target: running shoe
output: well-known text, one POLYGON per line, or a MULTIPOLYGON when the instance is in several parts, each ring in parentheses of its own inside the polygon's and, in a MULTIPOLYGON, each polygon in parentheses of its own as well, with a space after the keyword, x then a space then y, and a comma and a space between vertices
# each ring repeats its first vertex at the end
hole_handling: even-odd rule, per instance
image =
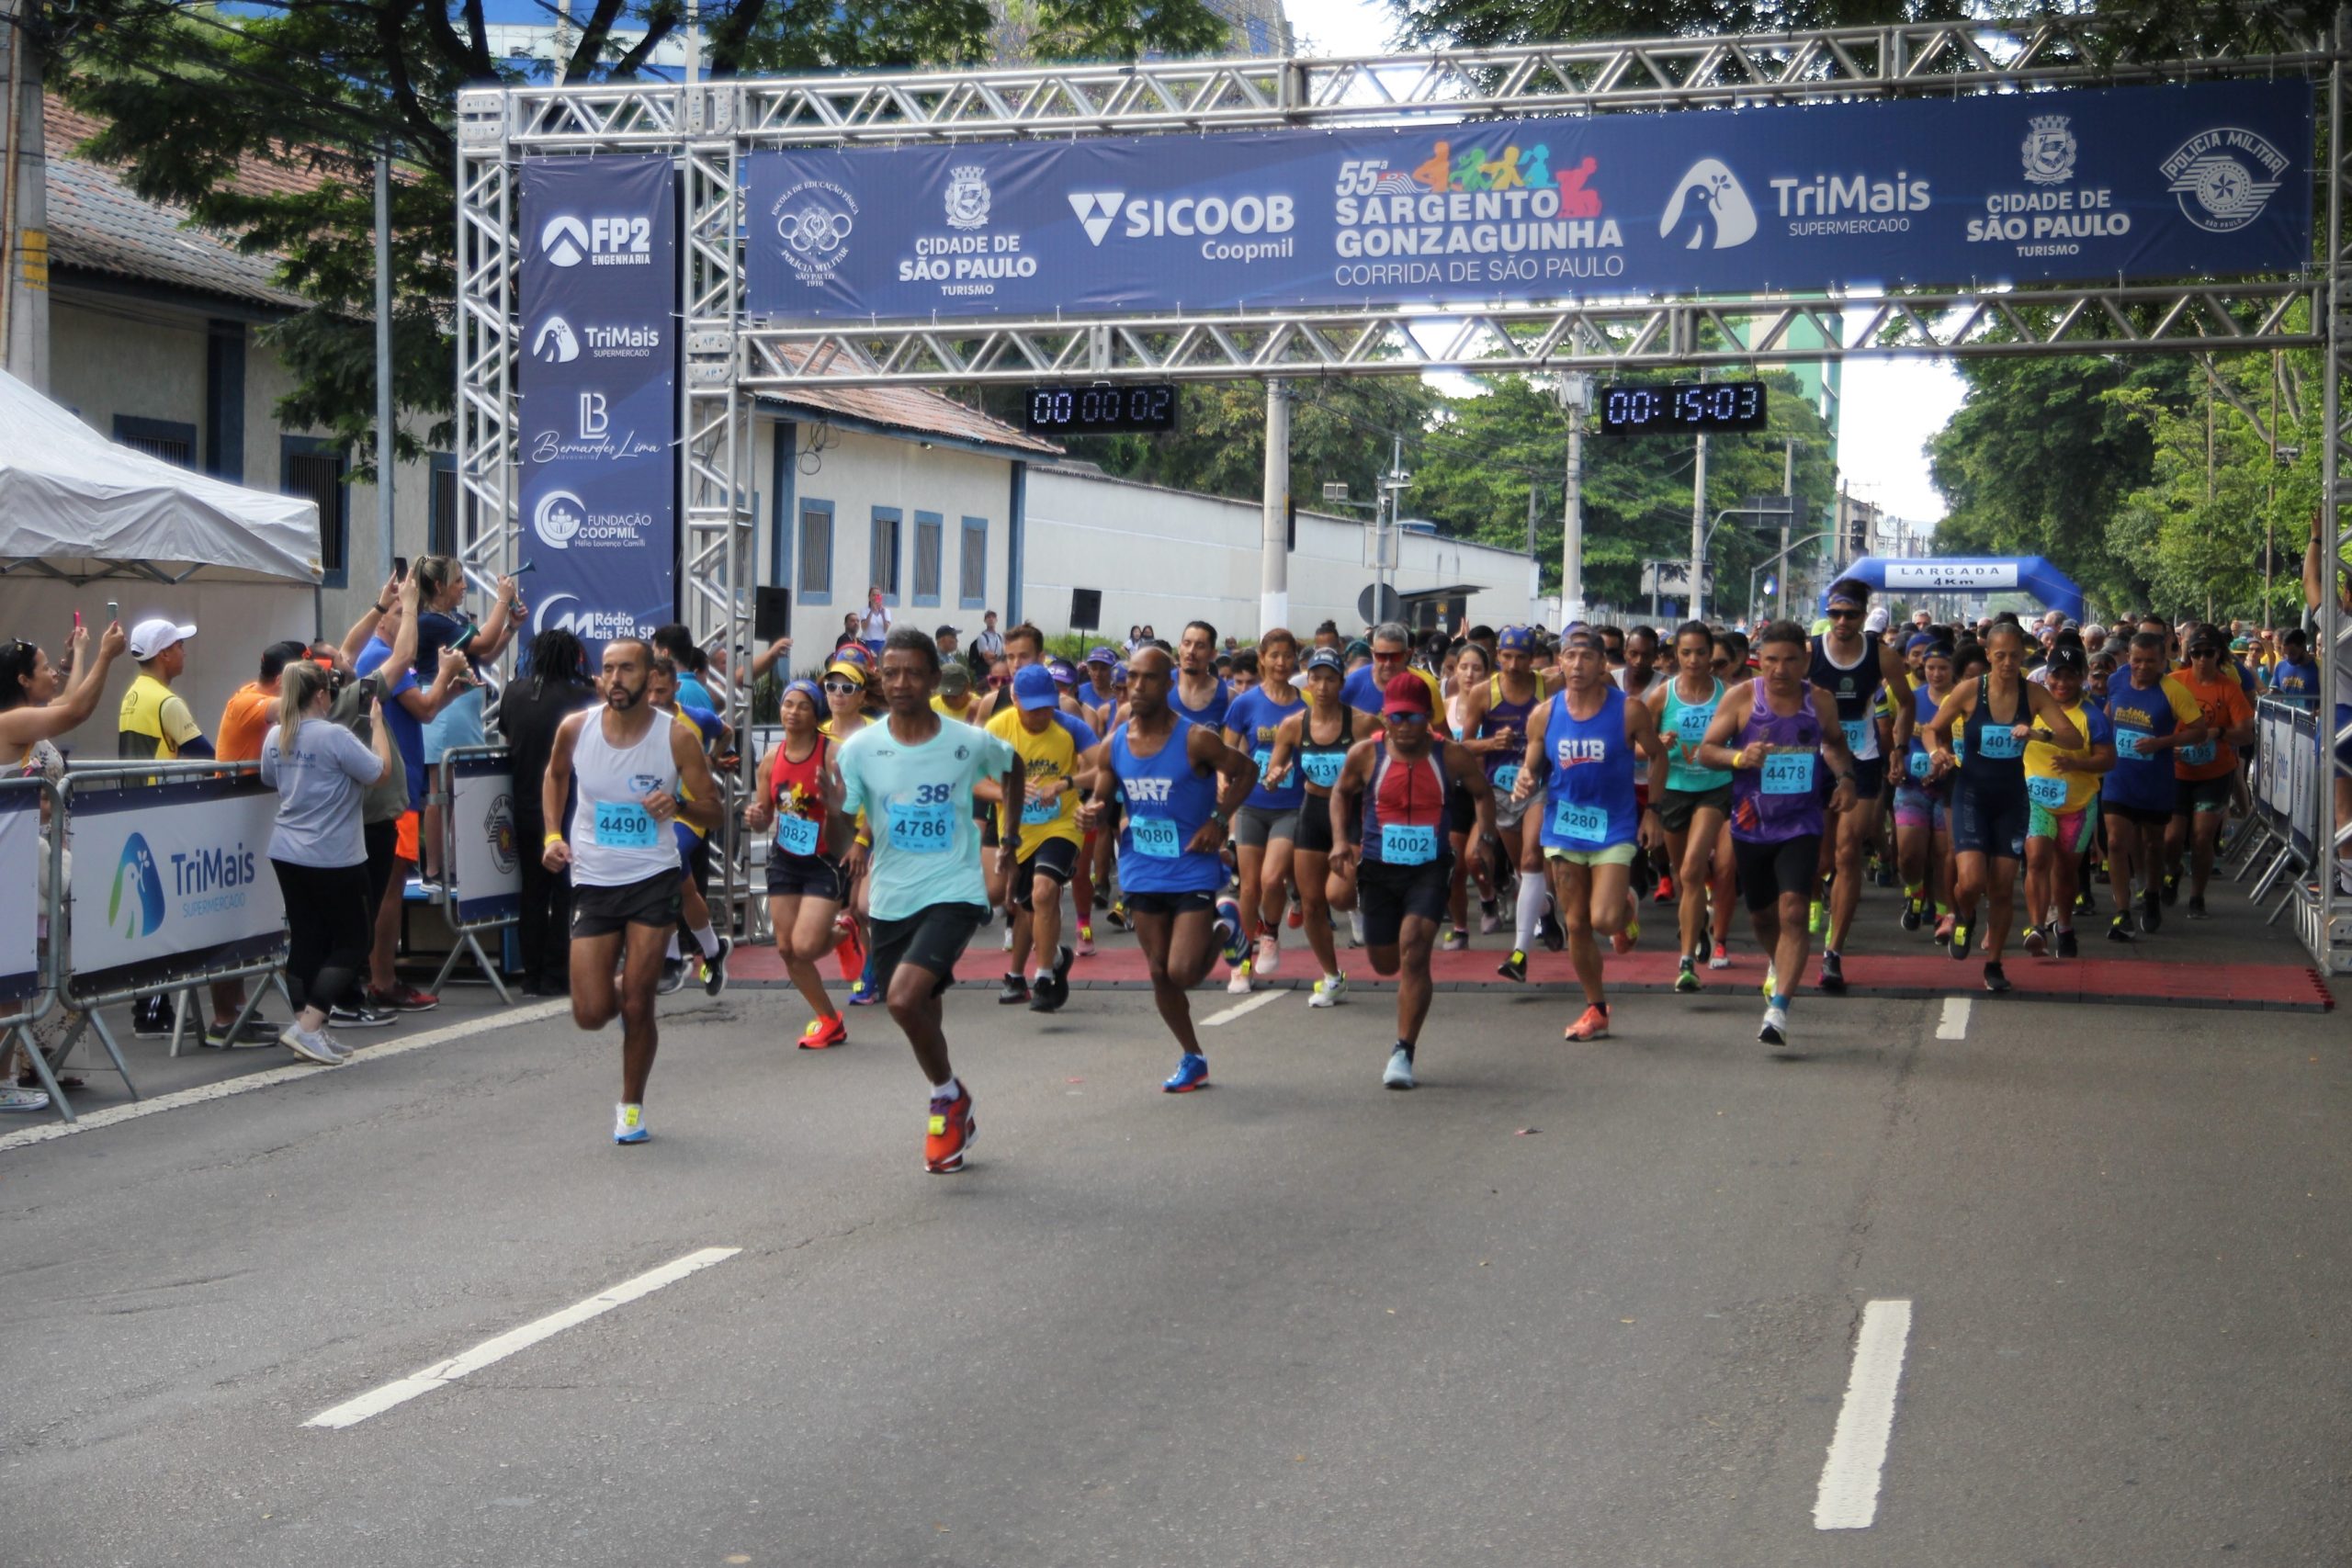
POLYGON ((1842 956, 1838 951, 1825 949, 1821 954, 1818 965, 1817 983, 1822 990, 1832 993, 1843 993, 1847 983, 1842 972, 1842 956))
POLYGON ((2132 928, 2132 916, 2125 912, 2120 912, 2111 919, 2107 933, 2109 942, 2129 944, 2136 941, 2132 928))
POLYGON ((683 988, 687 979, 687 965, 683 958, 664 958, 656 994, 665 996, 675 993, 683 988))
POLYGON ((1901 928, 1906 931, 1917 931, 1922 927, 1925 912, 1925 900, 1915 897, 1906 898, 1901 917, 1901 928))
POLYGON ((1322 977, 1314 983, 1308 1005, 1313 1008, 1332 1008, 1346 997, 1349 977, 1342 971, 1334 976, 1322 977))
POLYGON ((172 1032, 175 1011, 170 995, 159 993, 139 998, 133 1005, 133 1034, 139 1038, 161 1038, 169 1036, 172 1032))
POLYGON ((1514 949, 1498 967, 1497 973, 1505 979, 1522 984, 1526 982, 1527 953, 1522 950, 1514 949))
POLYGON ((437 995, 425 992, 411 984, 401 981, 387 991, 370 986, 366 994, 367 1002, 378 1008, 397 1012, 415 1012, 432 1010, 439 1005, 440 999, 437 995))
POLYGON ((1677 893, 1671 874, 1660 874, 1653 895, 1653 901, 1660 906, 1677 902, 1677 893))
POLYGON ((1934 940, 1939 944, 1947 943, 1951 941, 1956 923, 1955 918, 1948 912, 1938 916, 1934 932, 1934 940))
POLYGON ((1162 1082, 1162 1092, 1172 1094, 1188 1093, 1208 1086, 1208 1065, 1204 1055, 1187 1053, 1182 1055, 1176 1071, 1162 1082))
POLYGON ((1777 964, 1768 960, 1767 971, 1759 988, 1760 993, 1769 999, 1776 996, 1777 985, 1777 964))
POLYGON ((2013 987, 2007 977, 2000 960, 1990 960, 1984 964, 1984 986, 1988 992, 1998 993, 2007 992, 2013 987))
POLYGON ((650 1134, 641 1106, 638 1104, 624 1103, 617 1105, 612 1140, 617 1145, 635 1145, 649 1142, 650 1134))
POLYGON ((217 1049, 243 1049, 277 1043, 283 1025, 255 1015, 248 1018, 232 1033, 226 1027, 217 1022, 208 1024, 204 1036, 204 1045, 217 1049))
POLYGON ((1564 1040, 1581 1043, 1607 1037, 1609 1014, 1606 1004, 1589 1004, 1582 1014, 1564 1030, 1564 1040))
POLYGON ((963 1170, 967 1153, 977 1139, 977 1122, 972 1111, 973 1098, 967 1088, 952 1100, 934 1097, 931 1102, 924 1152, 925 1171, 934 1174, 955 1173, 963 1170))
POLYGON ((1468 950, 1469 942, 1467 933, 1459 929, 1449 925, 1438 946, 1438 951, 1453 952, 1468 950))
POLYGON ((1115 931, 1126 931, 1130 927, 1126 909, 1123 901, 1114 901, 1108 904, 1105 912, 1106 922, 1115 931))
POLYGON ((1270 977, 1278 972, 1280 962, 1280 946, 1278 934, 1270 930, 1263 932, 1258 937, 1252 964, 1254 974, 1270 977))
POLYGON ((1365 945, 1365 933, 1363 916, 1361 908, 1348 910, 1351 945, 1360 949, 1365 945))
POLYGON ((1787 1011, 1775 1002, 1765 1010, 1758 1037, 1760 1042, 1776 1050, 1787 1045, 1789 1026, 1787 1011))
POLYGON ((302 1059, 321 1065, 338 1066, 344 1058, 335 1052, 332 1044, 322 1033, 302 1029, 298 1022, 290 1022, 280 1034, 278 1042, 302 1059))
POLYGON ((2143 932, 2153 933, 2158 930, 2163 922, 2162 903, 2157 893, 2152 889, 2143 894, 2141 903, 2140 928, 2143 932))
POLYGON ((846 1005, 855 1007, 877 1005, 883 999, 881 994, 869 976, 862 975, 853 987, 846 999, 846 1005))
POLYGON ((1696 971, 1696 960, 1686 954, 1679 962, 1674 987, 1677 992, 1687 994, 1698 992, 1703 987, 1696 971))
POLYGON ((1227 964, 1238 967, 1247 961, 1250 950, 1240 909, 1237 901, 1229 897, 1218 900, 1216 906, 1215 922, 1221 933, 1224 955, 1227 964))
POLYGON ((854 919, 845 911, 836 918, 836 930, 840 934, 833 952, 841 977, 854 984, 864 972, 866 962, 866 955, 854 919))
POLYGON ((1950 948, 1950 956, 1956 961, 1964 961, 1968 955, 1973 933, 1972 922, 1956 919, 1952 931, 1950 948))
POLYGON ((2188 901, 2187 918, 2192 920, 2203 920, 2209 918, 2204 896, 2192 894, 2188 901))
POLYGON ((1548 906, 1539 919, 1538 938, 1548 950, 1556 953, 1564 951, 1566 944, 1566 930, 1554 909, 1548 906))
POLYGON ((1286 917, 1286 923, 1289 929, 1297 930, 1302 928, 1304 921, 1304 910, 1302 902, 1294 895, 1288 906, 1286 917))
POLYGON ((822 1050, 847 1043, 849 1039, 844 1017, 838 1013, 830 1019, 812 1019, 798 1039, 798 1048, 805 1050, 822 1050))
POLYGON ((1809 907, 1809 933, 1817 936, 1823 931, 1826 916, 1826 904, 1819 900, 1814 900, 1809 907))
POLYGON ((1059 948, 1057 959, 1049 973, 1039 974, 1034 987, 1035 994, 1029 1004, 1031 1010, 1046 1013, 1056 1011, 1067 1002, 1069 993, 1067 976, 1075 955, 1072 947, 1065 945, 1059 948))
POLYGON ((1251 964, 1245 960, 1230 973, 1227 988, 1228 995, 1248 995, 1250 991, 1251 964))
POLYGON ((1480 899, 1481 921, 1481 934, 1494 934, 1499 928, 1501 918, 1498 900, 1492 897, 1480 899))
POLYGON ((2086 886, 2078 891, 2075 906, 2075 913, 2082 915, 2095 915, 2098 911, 2097 898, 2086 886))
POLYGON ((387 1027, 396 1021, 396 1014, 361 1002, 338 1005, 330 1011, 330 1023, 336 1027, 362 1029, 387 1027))
POLYGON ((2180 878, 2177 873, 2168 873, 2162 878, 2161 888, 2161 902, 2167 906, 2177 904, 2178 897, 2178 886, 2180 878))
POLYGON ((1079 957, 1095 957, 1098 953, 1091 925, 1079 926, 1075 955, 1079 957))
POLYGON ((2023 934, 2023 944, 2028 954, 2038 959, 2048 955, 2049 947, 2048 938, 2040 925, 2028 926, 2023 934))
POLYGON ((1632 952, 1638 943, 1641 931, 1638 914, 1639 908, 1638 901, 1629 889, 1629 914, 1623 928, 1611 936, 1611 950, 1620 955, 1632 952))
POLYGON ((731 938, 720 935, 718 953, 700 960, 700 977, 707 995, 715 998, 725 992, 728 982, 727 964, 732 949, 731 938))
POLYGON ((1416 1088, 1411 1057, 1401 1043, 1393 1049, 1383 1076, 1383 1086, 1393 1090, 1409 1090, 1416 1088))
POLYGON ((1712 943, 1712 951, 1707 964, 1711 970, 1725 970, 1731 965, 1726 944, 1721 942, 1712 943))
POLYGON ((2072 959, 2079 956, 2079 947, 2076 933, 2072 927, 2060 929, 2056 933, 2055 953, 2060 959, 2072 959))
POLYGON ((1024 978, 1017 972, 1006 972, 997 999, 1000 1005, 1012 1005, 1025 1004, 1031 1000, 1030 987, 1024 978))
POLYGON ((1012 952, 1014 942, 1014 932, 1012 920, 1008 918, 1007 926, 1002 941, 1001 951, 1012 952))
POLYGON ((44 1090, 17 1088, 0 1088, 0 1112, 18 1111, 28 1112, 45 1110, 50 1105, 50 1097, 44 1090))

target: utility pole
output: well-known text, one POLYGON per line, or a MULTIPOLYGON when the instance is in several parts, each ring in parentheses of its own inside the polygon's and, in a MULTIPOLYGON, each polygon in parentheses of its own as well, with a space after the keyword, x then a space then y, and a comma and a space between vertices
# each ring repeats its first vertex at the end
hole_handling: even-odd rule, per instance
POLYGON ((1707 437, 1702 432, 1695 437, 1694 470, 1688 619, 1703 619, 1706 524, 1707 437))
POLYGON ((1565 475, 1562 615, 1563 626, 1581 617, 1584 613, 1581 484, 1583 419, 1590 402, 1592 383, 1590 377, 1574 372, 1564 378, 1560 393, 1568 423, 1568 439, 1565 475))
POLYGON ((1796 513, 1794 481, 1796 457, 1795 454, 1796 441, 1792 437, 1785 443, 1784 460, 1784 494, 1789 500, 1789 510, 1783 513, 1780 530, 1780 565, 1773 577, 1774 612, 1772 619, 1785 618, 1787 558, 1790 547, 1792 525, 1796 513))
POLYGON ((379 570, 385 580, 390 576, 395 550, 394 529, 395 423, 392 343, 390 161, 389 145, 379 150, 375 162, 375 345, 377 389, 377 439, 376 484, 379 570))
POLYGON ((1289 451, 1289 398, 1280 380, 1270 378, 1266 384, 1267 395, 1261 529, 1261 568, 1260 634, 1287 624, 1289 451))
POLYGON ((34 37, 36 0, 0 0, 0 53, 5 53, 6 68, 0 74, 0 366, 40 392, 49 390, 49 316, 45 152, 41 62, 34 37))
MULTIPOLYGON (((1401 435, 1392 437, 1392 464, 1382 488, 1386 505, 1385 513, 1375 512, 1376 518, 1385 515, 1385 528, 1375 536, 1375 612, 1384 610, 1390 597, 1390 555, 1393 548, 1401 560, 1401 499, 1407 478, 1401 467, 1401 435)), ((1376 614, 1375 620, 1388 617, 1376 614)))

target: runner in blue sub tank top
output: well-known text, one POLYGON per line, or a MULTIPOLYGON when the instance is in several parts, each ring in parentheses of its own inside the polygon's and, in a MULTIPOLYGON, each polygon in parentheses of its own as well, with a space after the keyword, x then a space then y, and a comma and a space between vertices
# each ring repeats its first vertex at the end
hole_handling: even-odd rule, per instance
MULTIPOLYGON (((840 747, 836 762, 843 814, 865 813, 871 845, 854 840, 845 866, 853 879, 867 878, 872 974, 932 1087, 924 1156, 926 1171, 940 1174, 960 1171, 978 1130, 970 1094, 954 1074, 942 1026, 942 997, 955 980, 955 964, 987 915, 988 897, 971 787, 978 778, 999 779, 1004 799, 1026 800, 1026 766, 1014 748, 1000 737, 946 718, 931 705, 942 666, 933 638, 914 626, 893 626, 888 634, 878 672, 888 716, 857 730, 840 747)), ((1017 813, 999 834, 998 885, 1006 886, 1019 862, 1022 824, 1017 813)))
POLYGON ((1807 638, 1801 625, 1784 620, 1765 627, 1756 646, 1759 675, 1724 694, 1695 753, 1699 765, 1730 771, 1734 788, 1730 827, 1741 886, 1760 948, 1770 957, 1765 991, 1769 1001, 1758 1038, 1776 1049, 1789 1043, 1788 1006, 1803 979, 1810 940, 1808 908, 1829 813, 1855 804, 1853 768, 1834 694, 1807 681, 1807 638), (1833 786, 1824 799, 1824 774, 1833 786))
POLYGON ((1663 776, 1668 757, 1650 710, 1611 683, 1601 637, 1588 627, 1573 626, 1563 636, 1560 658, 1566 682, 1560 693, 1531 715, 1527 747, 1513 794, 1524 798, 1545 792, 1538 833, 1556 904, 1567 930, 1568 946, 1587 1003, 1584 1012, 1563 1032, 1566 1039, 1587 1042, 1607 1036, 1610 1018, 1596 934, 1607 935, 1621 954, 1638 940, 1638 913, 1629 884, 1636 843, 1654 849, 1664 841, 1656 811, 1638 807, 1634 785, 1634 754, 1646 754, 1657 775, 1663 776))
POLYGON ((1446 802, 1450 789, 1468 791, 1473 806, 1472 842, 1481 841, 1493 826, 1493 797, 1481 760, 1464 748, 1430 734, 1435 707, 1428 682, 1408 670, 1391 677, 1383 694, 1383 735, 1355 743, 1330 790, 1331 864, 1340 876, 1354 869, 1369 963, 1382 976, 1397 975, 1397 1032, 1382 1081, 1390 1089, 1410 1089, 1419 1032, 1428 1014, 1431 991, 1430 959, 1452 887, 1453 866, 1446 802))
POLYGON ((1113 799, 1125 799, 1117 841, 1119 876, 1132 926, 1148 962, 1157 1007, 1181 1048, 1178 1068, 1161 1086, 1165 1092, 1184 1093, 1205 1086, 1209 1069, 1192 1020, 1187 992, 1208 974, 1221 947, 1238 966, 1246 950, 1240 908, 1232 900, 1216 900, 1226 876, 1221 856, 1233 818, 1259 781, 1256 764, 1212 728, 1182 720, 1169 705, 1174 663, 1163 648, 1147 644, 1129 661, 1128 716, 1089 757, 1095 785, 1080 812, 1080 825, 1090 830, 1106 820, 1113 799))

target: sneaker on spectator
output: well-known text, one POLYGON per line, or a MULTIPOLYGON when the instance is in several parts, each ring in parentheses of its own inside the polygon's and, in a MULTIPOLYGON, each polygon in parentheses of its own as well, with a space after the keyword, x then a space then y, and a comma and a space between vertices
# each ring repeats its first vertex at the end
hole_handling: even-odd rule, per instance
POLYGON ((390 1010, 382 1009, 367 1002, 354 1002, 336 1006, 330 1013, 330 1023, 334 1026, 362 1029, 388 1027, 396 1021, 397 1015, 390 1010))
POLYGON ((406 982, 400 982, 388 991, 369 986, 366 994, 366 1003, 379 1010, 395 1012, 420 1012, 437 1008, 440 999, 437 995, 426 992, 406 982))
POLYGON ((323 1032, 314 1032, 302 1029, 298 1021, 288 1024, 280 1035, 280 1043, 302 1059, 321 1065, 338 1066, 345 1059, 323 1032))
POLYGON ((0 1088, 0 1112, 32 1112, 47 1109, 50 1103, 50 1096, 43 1090, 17 1088, 0 1088))
POLYGON ((133 1005, 133 1034, 140 1038, 166 1038, 172 1032, 174 1018, 173 998, 167 992, 139 998, 133 1005))
POLYGON ((257 1015, 248 1017, 232 1033, 225 1025, 216 1022, 207 1024, 202 1042, 206 1046, 216 1049, 247 1049, 277 1043, 283 1025, 257 1015))

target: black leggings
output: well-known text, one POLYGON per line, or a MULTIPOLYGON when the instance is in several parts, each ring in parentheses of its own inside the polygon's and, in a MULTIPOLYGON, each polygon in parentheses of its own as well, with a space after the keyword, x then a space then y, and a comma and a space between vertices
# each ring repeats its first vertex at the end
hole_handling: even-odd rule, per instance
POLYGON ((325 869, 271 860, 280 886, 290 936, 286 976, 295 1004, 330 1010, 345 998, 369 953, 374 922, 368 902, 368 874, 366 863, 325 869))

